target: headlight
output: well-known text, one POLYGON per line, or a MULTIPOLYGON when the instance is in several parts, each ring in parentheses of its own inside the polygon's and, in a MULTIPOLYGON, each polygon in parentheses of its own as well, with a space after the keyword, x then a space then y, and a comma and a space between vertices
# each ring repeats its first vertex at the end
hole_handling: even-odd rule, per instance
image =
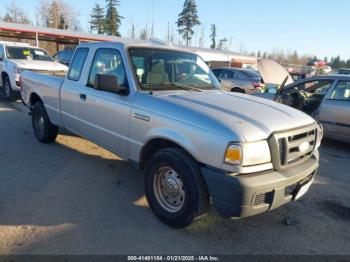
POLYGON ((257 142, 250 143, 234 144, 230 144, 226 150, 225 159, 226 164, 234 165, 251 166, 260 164, 271 163, 271 157, 269 147, 267 141, 259 141, 257 142))

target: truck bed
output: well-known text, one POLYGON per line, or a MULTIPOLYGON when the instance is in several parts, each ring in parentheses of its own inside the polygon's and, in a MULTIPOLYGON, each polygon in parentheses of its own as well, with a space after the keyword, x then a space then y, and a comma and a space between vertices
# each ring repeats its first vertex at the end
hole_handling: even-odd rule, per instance
POLYGON ((50 74, 44 74, 30 71, 26 71, 21 74, 21 83, 22 89, 21 93, 23 100, 25 104, 30 105, 30 94, 34 93, 38 95, 43 101, 47 110, 47 112, 52 122, 56 123, 60 123, 60 118, 59 114, 60 110, 60 89, 63 83, 65 78, 62 76, 54 76, 50 74))

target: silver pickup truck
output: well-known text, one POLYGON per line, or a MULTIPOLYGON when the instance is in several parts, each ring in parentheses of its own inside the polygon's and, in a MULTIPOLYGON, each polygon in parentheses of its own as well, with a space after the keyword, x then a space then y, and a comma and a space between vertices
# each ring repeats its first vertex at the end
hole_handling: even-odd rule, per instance
POLYGON ((145 170, 145 193, 151 209, 164 223, 177 228, 187 226, 196 218, 206 214, 211 202, 219 214, 227 218, 242 218, 266 212, 298 199, 304 195, 311 185, 318 167, 318 151, 323 132, 311 117, 295 109, 270 101, 242 94, 221 91, 219 83, 204 61, 197 55, 182 49, 154 45, 148 43, 123 40, 111 43, 83 43, 76 50, 66 78, 62 78, 25 71, 21 77, 22 99, 31 111, 34 134, 41 143, 49 143, 55 140, 59 127, 63 127, 104 147, 145 170))

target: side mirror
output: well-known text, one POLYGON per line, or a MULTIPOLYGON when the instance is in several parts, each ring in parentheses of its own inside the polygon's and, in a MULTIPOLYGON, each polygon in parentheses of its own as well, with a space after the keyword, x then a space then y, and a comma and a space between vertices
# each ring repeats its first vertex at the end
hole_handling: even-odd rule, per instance
POLYGON ((266 84, 266 87, 267 93, 272 94, 277 94, 278 92, 278 86, 274 84, 266 84))
POLYGON ((3 57, 1 55, 0 57, 0 61, 3 61, 3 57))
POLYGON ((126 87, 118 85, 118 81, 117 77, 113 75, 97 74, 95 77, 94 85, 94 89, 103 91, 117 94, 122 95, 126 95, 128 94, 128 90, 126 87))
POLYGON ((275 88, 268 88, 268 93, 271 94, 276 94, 277 93, 277 89, 275 88))

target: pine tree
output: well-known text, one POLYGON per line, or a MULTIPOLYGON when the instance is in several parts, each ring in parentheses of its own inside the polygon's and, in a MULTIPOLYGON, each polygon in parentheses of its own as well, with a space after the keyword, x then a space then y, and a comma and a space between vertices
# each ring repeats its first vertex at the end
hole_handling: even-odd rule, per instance
POLYGON ((119 30, 121 23, 121 19, 123 19, 123 17, 119 15, 119 13, 117 9, 117 7, 119 4, 119 0, 105 0, 107 1, 105 26, 105 33, 107 33, 109 35, 116 36, 120 36, 119 30))
POLYGON ((92 10, 91 14, 90 15, 90 27, 91 31, 94 31, 98 33, 99 34, 104 34, 105 32, 105 17, 104 10, 99 4, 95 4, 95 6, 92 10))
POLYGON ((177 23, 179 35, 180 33, 185 41, 186 39, 186 46, 188 46, 189 45, 191 40, 194 33, 193 27, 194 27, 201 24, 199 20, 198 14, 197 11, 197 6, 195 2, 195 0, 185 0, 182 11, 179 15, 177 23))
POLYGON ((216 44, 217 30, 217 26, 214 24, 212 24, 211 27, 211 34, 210 36, 212 43, 210 47, 212 49, 216 49, 216 44))

